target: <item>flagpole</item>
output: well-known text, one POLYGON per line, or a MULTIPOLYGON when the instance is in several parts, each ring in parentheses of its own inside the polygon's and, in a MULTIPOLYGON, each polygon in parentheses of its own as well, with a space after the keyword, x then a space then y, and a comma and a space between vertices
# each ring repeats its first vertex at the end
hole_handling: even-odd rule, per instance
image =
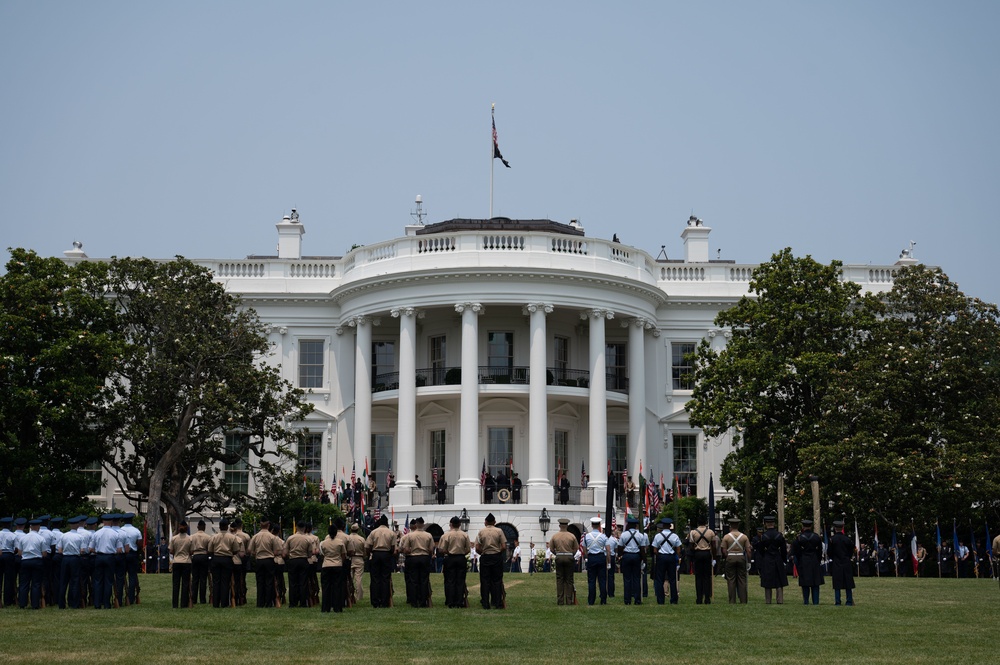
MULTIPOLYGON (((494 153, 494 140, 491 133, 490 146, 490 190, 489 213, 488 219, 492 219, 493 215, 493 203, 494 181, 494 164, 495 160, 494 153)), ((491 119, 494 123, 493 117, 495 113, 495 103, 491 105, 491 119)))

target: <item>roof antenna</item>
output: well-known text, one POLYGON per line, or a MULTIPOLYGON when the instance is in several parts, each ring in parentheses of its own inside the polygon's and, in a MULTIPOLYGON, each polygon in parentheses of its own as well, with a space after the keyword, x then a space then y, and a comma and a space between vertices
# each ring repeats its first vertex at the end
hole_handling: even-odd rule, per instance
POLYGON ((657 259, 655 260, 660 260, 661 256, 663 260, 668 260, 668 258, 667 254, 665 250, 665 245, 661 245, 661 249, 659 254, 657 255, 657 259))
POLYGON ((423 225, 423 219, 426 215, 422 208, 422 196, 418 194, 415 198, 416 210, 410 212, 411 216, 416 220, 418 225, 423 225))

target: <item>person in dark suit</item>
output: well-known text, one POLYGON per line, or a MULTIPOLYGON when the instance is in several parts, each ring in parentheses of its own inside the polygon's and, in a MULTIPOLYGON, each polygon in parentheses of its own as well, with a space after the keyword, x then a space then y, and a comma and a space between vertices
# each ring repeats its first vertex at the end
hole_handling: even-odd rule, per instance
POLYGON ((561 505, 567 505, 569 500, 570 482, 564 473, 559 483, 559 500, 561 505))
POLYGON ((823 547, 823 541, 813 530, 813 519, 802 519, 802 531, 793 543, 792 553, 795 560, 799 576, 798 578, 802 593, 804 604, 809 604, 810 596, 814 605, 819 605, 819 587, 825 583, 821 563, 823 547))
POLYGON ((841 519, 833 522, 834 534, 830 540, 828 553, 831 561, 831 577, 835 595, 835 605, 841 605, 841 590, 846 591, 846 606, 854 606, 852 590, 855 586, 853 571, 853 563, 852 559, 855 552, 854 544, 844 532, 844 523, 841 519))
POLYGON ((518 476, 518 473, 514 472, 511 483, 512 487, 512 502, 518 505, 521 501, 521 495, 523 483, 518 476))

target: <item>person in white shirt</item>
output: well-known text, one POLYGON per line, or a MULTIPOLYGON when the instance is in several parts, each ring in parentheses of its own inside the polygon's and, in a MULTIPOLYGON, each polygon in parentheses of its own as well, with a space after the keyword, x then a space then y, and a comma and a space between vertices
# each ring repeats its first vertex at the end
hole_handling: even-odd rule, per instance
POLYGON ((528 569, 529 575, 533 575, 536 570, 536 563, 537 549, 533 541, 529 541, 529 554, 530 558, 529 560, 528 569))
POLYGON ((593 517, 591 521, 591 531, 585 534, 582 544, 587 553, 588 593, 588 605, 594 605, 599 591, 600 599, 600 604, 605 605, 607 601, 607 569, 609 554, 608 538, 600 530, 602 520, 598 517, 593 517))
POLYGON ((519 545, 519 541, 515 539, 511 559, 509 572, 514 573, 518 573, 522 572, 521 567, 521 549, 519 545))

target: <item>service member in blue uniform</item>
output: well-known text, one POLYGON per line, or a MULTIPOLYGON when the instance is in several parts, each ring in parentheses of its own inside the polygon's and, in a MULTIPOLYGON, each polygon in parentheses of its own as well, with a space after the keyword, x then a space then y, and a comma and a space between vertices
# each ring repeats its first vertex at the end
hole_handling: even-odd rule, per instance
POLYGON ((13 521, 12 517, 2 517, 0 521, 0 607, 6 607, 13 606, 16 602, 16 577, 17 573, 14 549, 15 535, 11 528, 13 521))
POLYGON ((91 543, 91 550, 95 556, 94 563, 94 591, 93 606, 98 609, 111 609, 113 601, 112 591, 116 578, 116 558, 124 553, 119 532, 113 528, 114 514, 106 513, 101 516, 103 526, 94 533, 91 543))
POLYGON ((607 537, 600 531, 601 523, 601 517, 593 517, 591 521, 591 531, 584 535, 583 544, 587 559, 586 563, 588 578, 588 605, 594 605, 599 591, 600 605, 605 605, 607 601, 607 570, 610 547, 607 537))
POLYGON ((649 544, 648 536, 638 529, 638 519, 632 515, 626 518, 626 529, 619 540, 619 548, 624 590, 624 605, 641 605, 641 572, 642 561, 646 556, 649 544))
POLYGON ((40 609, 41 605, 44 570, 43 562, 48 556, 46 549, 48 539, 38 531, 41 524, 40 518, 29 521, 30 530, 18 541, 17 552, 21 558, 19 595, 18 600, 19 607, 23 609, 27 607, 30 598, 30 605, 32 609, 40 609))
POLYGON ((654 567, 655 593, 658 604, 665 604, 665 596, 664 583, 669 583, 670 589, 670 604, 678 604, 677 575, 678 550, 682 545, 680 538, 672 530, 673 521, 669 518, 663 518, 660 522, 661 530, 654 537, 651 546, 655 559, 654 567))
POLYGON ((125 596, 130 605, 137 603, 139 596, 139 574, 142 554, 142 532, 131 523, 135 517, 135 513, 127 513, 122 516, 123 524, 120 532, 123 536, 124 546, 124 554, 126 581, 126 589, 125 596))
POLYGON ((68 523, 69 528, 66 533, 62 535, 58 548, 58 553, 61 558, 59 584, 57 595, 58 606, 62 609, 69 607, 73 609, 81 608, 80 596, 81 552, 87 543, 86 538, 77 531, 76 526, 79 522, 78 517, 71 517, 68 523))

